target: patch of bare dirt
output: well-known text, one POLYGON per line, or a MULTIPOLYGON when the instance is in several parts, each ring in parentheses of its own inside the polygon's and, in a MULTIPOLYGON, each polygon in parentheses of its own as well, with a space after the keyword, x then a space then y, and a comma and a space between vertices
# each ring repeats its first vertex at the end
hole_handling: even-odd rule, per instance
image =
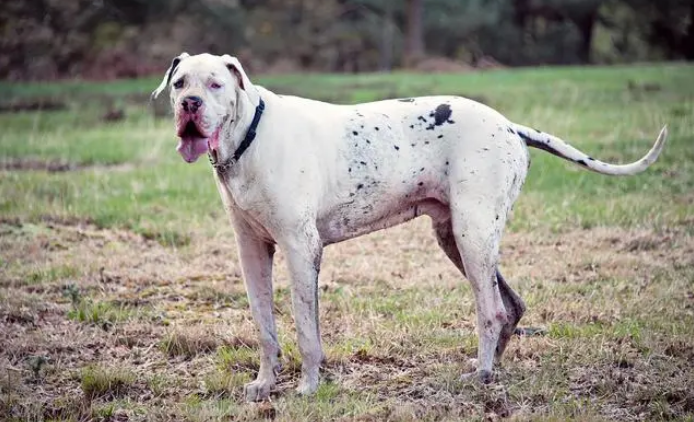
POLYGON ((485 55, 476 60, 475 65, 476 68, 485 70, 498 69, 502 69, 507 67, 494 58, 490 56, 485 55))
POLYGON ((15 113, 31 111, 58 111, 67 109, 67 104, 63 101, 52 98, 34 98, 36 99, 18 100, 7 103, 0 103, 0 113, 15 113))
POLYGON ((465 73, 475 70, 472 66, 462 62, 443 57, 428 57, 418 61, 412 70, 425 73, 465 73))
POLYGON ((35 158, 18 158, 14 159, 6 159, 0 160, 0 171, 45 171, 51 173, 86 170, 117 171, 129 171, 135 168, 135 164, 129 163, 97 164, 86 164, 78 163, 62 160, 50 160, 35 158))

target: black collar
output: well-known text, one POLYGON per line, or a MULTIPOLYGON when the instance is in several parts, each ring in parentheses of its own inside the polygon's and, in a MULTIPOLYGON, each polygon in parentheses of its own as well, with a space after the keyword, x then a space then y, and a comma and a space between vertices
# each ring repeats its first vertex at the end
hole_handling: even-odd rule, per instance
POLYGON ((265 104, 261 97, 259 103, 256 108, 254 116, 251 124, 247 132, 245 137, 238 147, 234 153, 233 158, 234 161, 238 161, 242 155, 250 145, 256 136, 256 131, 263 113, 265 109, 265 104))

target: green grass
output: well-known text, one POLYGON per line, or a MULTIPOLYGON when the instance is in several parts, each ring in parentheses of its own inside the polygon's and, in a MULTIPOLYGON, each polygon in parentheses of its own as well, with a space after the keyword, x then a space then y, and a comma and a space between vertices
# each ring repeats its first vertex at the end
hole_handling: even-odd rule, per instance
POLYGON ((111 368, 104 368, 93 366, 88 366, 81 371, 80 376, 81 388, 85 395, 91 399, 108 395, 113 396, 121 396, 125 394, 136 380, 135 375, 127 371, 111 368))
MULTIPOLYGON (((649 148, 662 124, 669 124, 672 136, 660 162, 645 174, 631 178, 610 178, 584 172, 539 151, 532 152, 533 164, 510 229, 534 229, 538 223, 557 229, 564 225, 590 227, 602 224, 629 226, 654 225, 686 221, 691 215, 689 204, 678 199, 694 190, 694 149, 689 147, 694 140, 690 129, 694 123, 692 69, 687 64, 612 68, 558 68, 509 70, 461 75, 367 75, 345 76, 326 75, 267 77, 259 81, 280 91, 293 91, 312 98, 326 92, 334 93, 336 101, 350 103, 387 97, 443 93, 480 97, 513 120, 535 126, 569 140, 595 157, 622 162, 638 159, 649 148), (656 84, 661 88, 652 93, 627 88, 628 81, 656 84)), ((103 227, 127 227, 177 245, 198 228, 220 217, 220 202, 213 183, 209 183, 209 169, 204 160, 193 165, 184 165, 174 150, 175 142, 170 120, 153 120, 146 103, 132 101, 126 104, 127 120, 116 124, 100 124, 103 106, 92 98, 107 96, 142 98, 155 84, 155 79, 98 84, 73 82, 3 86, 9 94, 6 101, 39 95, 76 96, 68 112, 1 114, 0 156, 9 159, 33 158, 66 161, 82 165, 133 163, 133 168, 112 172, 91 169, 55 174, 36 172, 6 172, 0 181, 0 210, 7 218, 20 217, 25 221, 37 221, 43 214, 88 218, 103 227)))
POLYGON ((540 151, 531 150, 532 166, 508 229, 502 253, 502 269, 529 306, 522 325, 546 328, 546 336, 514 338, 497 374, 498 382, 487 387, 459 379, 477 350, 473 292, 435 245, 426 220, 327 248, 321 275, 321 331, 327 360, 318 393, 310 399, 294 395, 301 357, 295 339, 287 274, 281 252, 276 267, 275 310, 282 353, 278 386, 270 402, 252 406, 243 402, 243 384, 254 378, 260 364, 258 346, 231 231, 205 159, 188 166, 178 157, 171 118, 154 118, 147 98, 159 78, 101 83, 78 81, 12 84, 1 82, 2 104, 48 98, 66 103, 66 111, 0 114, 0 342, 0 420, 185 420, 198 421, 274 419, 278 421, 319 420, 487 420, 512 416, 520 420, 693 420, 694 339, 694 66, 685 63, 618 67, 512 69, 454 75, 395 74, 265 76, 257 81, 277 92, 346 103, 433 94, 465 95, 487 103, 512 120, 550 132, 604 161, 629 162, 646 153, 663 124, 669 125, 671 135, 662 157, 650 170, 636 177, 612 178, 589 173, 540 151), (70 163, 71 171, 47 172, 30 166, 41 163, 70 163), (124 109, 126 119, 108 124, 101 117, 111 107, 124 109), (37 370, 31 368, 36 357, 45 358, 37 370), (1 170, 10 164, 27 169, 1 170))

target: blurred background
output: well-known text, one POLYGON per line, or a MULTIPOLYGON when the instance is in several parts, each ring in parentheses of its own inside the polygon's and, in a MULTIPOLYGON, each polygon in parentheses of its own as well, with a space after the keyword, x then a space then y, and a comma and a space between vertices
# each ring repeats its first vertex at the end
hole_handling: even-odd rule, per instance
POLYGON ((344 72, 386 71, 402 68, 427 72, 456 72, 468 69, 508 66, 598 64, 694 59, 694 0, 274 0, 24 0, 6 2, 0 10, 0 78, 7 80, 39 80, 80 77, 90 79, 130 78, 160 72, 170 59, 182 51, 228 53, 238 56, 251 73, 344 72))

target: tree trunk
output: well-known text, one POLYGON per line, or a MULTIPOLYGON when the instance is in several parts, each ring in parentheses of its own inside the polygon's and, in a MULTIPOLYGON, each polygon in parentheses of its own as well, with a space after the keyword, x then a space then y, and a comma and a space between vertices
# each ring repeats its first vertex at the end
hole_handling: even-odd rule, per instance
POLYGON ((574 21, 581 35, 581 38, 578 53, 579 58, 582 63, 586 64, 591 62, 591 50, 595 24, 597 20, 598 13, 597 9, 582 16, 574 21))
POLYGON ((690 60, 694 60, 694 0, 690 0, 689 23, 683 44, 683 52, 685 59, 690 60))
POLYGON ((404 66, 409 68, 414 66, 425 54, 424 44, 422 23, 423 7, 422 0, 408 0, 407 11, 407 28, 404 59, 404 66))
POLYGON ((382 29, 381 42, 380 63, 379 66, 380 70, 388 72, 392 70, 393 58, 393 49, 394 29, 395 25, 394 20, 393 6, 391 1, 387 1, 384 7, 383 25, 382 29))

